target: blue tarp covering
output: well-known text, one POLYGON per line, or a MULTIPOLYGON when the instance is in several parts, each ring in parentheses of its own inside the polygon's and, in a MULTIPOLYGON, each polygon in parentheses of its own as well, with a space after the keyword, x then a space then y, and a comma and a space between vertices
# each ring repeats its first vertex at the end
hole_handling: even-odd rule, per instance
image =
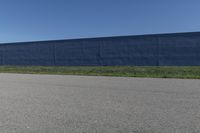
POLYGON ((133 36, 111 37, 100 38, 82 39, 65 40, 51 41, 29 42, 18 43, 0 44, 0 65, 7 65, 40 66, 128 66, 126 65, 133 66, 200 66, 200 32, 196 32, 194 33, 185 33, 167 34, 147 35, 133 36))

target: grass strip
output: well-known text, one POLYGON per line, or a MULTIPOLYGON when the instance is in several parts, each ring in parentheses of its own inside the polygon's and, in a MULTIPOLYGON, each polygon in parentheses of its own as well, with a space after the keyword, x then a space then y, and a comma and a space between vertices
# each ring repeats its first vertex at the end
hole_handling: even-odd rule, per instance
POLYGON ((65 67, 57 66, 0 66, 0 73, 14 73, 35 74, 45 74, 66 75, 77 75, 98 76, 107 76, 128 77, 142 77, 163 78, 181 78, 196 79, 200 79, 200 66, 184 67, 179 67, 173 66, 167 67, 163 67, 135 66, 93 66, 89 67, 83 66, 80 67, 76 66, 65 67))

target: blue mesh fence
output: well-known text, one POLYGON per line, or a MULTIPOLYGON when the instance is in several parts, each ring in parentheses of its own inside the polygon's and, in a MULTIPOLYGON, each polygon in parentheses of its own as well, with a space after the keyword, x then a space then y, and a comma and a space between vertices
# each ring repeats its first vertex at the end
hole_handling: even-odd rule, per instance
POLYGON ((54 41, 28 42, 18 43, 0 44, 0 65, 12 65, 35 66, 200 66, 200 33, 196 32, 197 33, 187 33, 167 34, 147 35, 135 36, 113 37, 99 38, 66 40, 54 41))

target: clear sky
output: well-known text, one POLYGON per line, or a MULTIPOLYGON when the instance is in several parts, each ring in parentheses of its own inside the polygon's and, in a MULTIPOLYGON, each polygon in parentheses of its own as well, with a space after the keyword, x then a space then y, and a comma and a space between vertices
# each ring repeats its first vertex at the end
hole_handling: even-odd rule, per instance
POLYGON ((64 39, 79 38, 92 37, 113 36, 126 35, 149 34, 159 33, 182 32, 200 31, 200 0, 0 0, 0 42, 13 42, 24 41, 47 40, 64 39))

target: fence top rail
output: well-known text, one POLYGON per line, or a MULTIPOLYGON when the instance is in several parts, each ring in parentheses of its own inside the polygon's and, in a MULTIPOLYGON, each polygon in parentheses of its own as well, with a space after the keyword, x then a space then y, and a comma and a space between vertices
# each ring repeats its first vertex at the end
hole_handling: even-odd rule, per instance
POLYGON ((85 38, 71 39, 67 39, 53 40, 39 41, 35 41, 19 42, 2 43, 0 43, 0 46, 7 45, 12 45, 29 44, 38 44, 55 43, 60 42, 81 41, 94 41, 103 40, 107 41, 105 40, 118 39, 130 39, 144 37, 181 37, 179 36, 184 37, 188 37, 199 36, 200 38, 200 32, 184 32, 180 33, 167 33, 155 34, 151 34, 135 35, 118 36, 102 37, 85 38))

